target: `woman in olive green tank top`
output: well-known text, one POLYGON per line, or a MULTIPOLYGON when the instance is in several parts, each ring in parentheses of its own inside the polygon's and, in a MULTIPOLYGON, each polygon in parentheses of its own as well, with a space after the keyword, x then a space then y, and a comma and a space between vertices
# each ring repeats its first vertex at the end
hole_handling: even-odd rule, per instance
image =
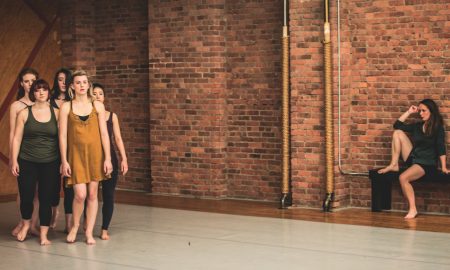
POLYGON ((47 235, 52 215, 51 200, 58 191, 57 189, 59 178, 59 167, 60 163, 59 158, 58 135, 57 114, 48 102, 49 96, 49 84, 44 80, 36 80, 32 85, 29 95, 31 101, 35 102, 35 104, 20 112, 17 118, 15 132, 12 143, 11 166, 11 171, 18 179, 20 199, 20 207, 23 225, 17 236, 17 240, 24 241, 31 226, 31 218, 33 211, 33 199, 35 195, 36 187, 37 182, 39 193, 40 242, 41 246, 50 244, 47 235))
POLYGON ((69 95, 74 98, 71 102, 67 102, 62 105, 60 113, 60 144, 62 172, 68 178, 67 183, 73 186, 75 195, 73 202, 73 225, 67 237, 67 242, 71 243, 75 242, 78 229, 80 225, 80 221, 84 208, 84 201, 87 200, 86 217, 86 226, 85 235, 87 244, 95 244, 95 240, 93 236, 93 230, 98 207, 98 201, 97 197, 99 181, 105 180, 112 171, 110 148, 110 143, 106 125, 104 105, 92 98, 92 87, 90 83, 86 72, 82 71, 77 71, 73 73, 73 82, 69 89, 69 95))

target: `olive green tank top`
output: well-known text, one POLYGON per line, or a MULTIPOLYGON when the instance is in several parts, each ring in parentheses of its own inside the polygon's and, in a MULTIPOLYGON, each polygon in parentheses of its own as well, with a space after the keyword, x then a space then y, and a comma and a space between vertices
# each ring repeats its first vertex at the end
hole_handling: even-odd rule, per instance
POLYGON ((51 117, 48 122, 40 122, 35 119, 30 105, 28 108, 28 117, 25 123, 19 158, 29 161, 39 163, 46 163, 54 161, 59 158, 58 127, 54 110, 50 105, 51 117))

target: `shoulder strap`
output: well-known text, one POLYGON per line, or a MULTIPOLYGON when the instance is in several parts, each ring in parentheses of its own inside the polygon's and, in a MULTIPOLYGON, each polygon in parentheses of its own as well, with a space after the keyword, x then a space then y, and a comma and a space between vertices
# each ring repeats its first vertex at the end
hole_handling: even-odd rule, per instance
POLYGON ((59 109, 58 104, 57 104, 55 99, 52 98, 51 97, 50 102, 51 107, 59 109))
POLYGON ((20 100, 17 100, 20 102, 24 104, 25 106, 30 107, 28 104, 20 100))
POLYGON ((54 111, 54 107, 50 105, 51 114, 51 118, 56 120, 56 116, 54 111))
POLYGON ((112 123, 113 119, 113 117, 114 113, 111 111, 108 119, 109 120, 107 121, 112 123))

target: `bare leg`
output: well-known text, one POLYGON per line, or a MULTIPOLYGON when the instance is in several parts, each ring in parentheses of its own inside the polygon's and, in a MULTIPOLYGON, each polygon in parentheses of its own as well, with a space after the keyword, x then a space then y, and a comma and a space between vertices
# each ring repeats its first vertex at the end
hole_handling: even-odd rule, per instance
POLYGON ((398 162, 401 154, 404 161, 407 159, 413 147, 411 142, 407 136, 403 131, 399 130, 395 130, 393 134, 392 141, 391 156, 391 160, 390 164, 386 167, 378 171, 379 174, 383 174, 392 171, 399 171, 399 166, 398 162))
POLYGON ((108 232, 108 230, 101 229, 103 230, 102 231, 100 237, 102 240, 109 240, 110 238, 108 232))
MULTIPOLYGON (((17 237, 18 233, 19 233, 23 226, 23 222, 21 218, 20 219, 18 223, 12 231, 12 233, 11 231, 12 236, 17 237)), ((19 216, 21 216, 20 209, 20 196, 18 193, 17 198, 17 204, 19 211, 19 216)))
POLYGON ((48 240, 47 236, 49 228, 48 226, 40 226, 40 245, 50 245, 51 243, 52 242, 48 240))
POLYGON ((411 184, 411 182, 412 182, 420 178, 425 175, 425 172, 422 167, 416 164, 414 164, 404 172, 401 174, 399 178, 401 186, 403 193, 407 199, 408 201, 409 206, 409 210, 406 216, 405 215, 405 219, 412 219, 416 217, 417 213, 414 190, 411 184))
POLYGON ((64 233, 65 231, 65 233, 69 233, 73 225, 73 215, 71 214, 65 214, 65 223, 66 225, 64 233))
POLYGON ((52 206, 52 216, 50 224, 50 228, 53 229, 55 229, 57 224, 57 220, 59 215, 59 211, 58 206, 54 206, 53 208, 52 206))
POLYGON ((17 236, 17 240, 21 242, 23 242, 26 238, 31 225, 31 221, 29 220, 22 220, 23 225, 21 229, 18 233, 17 236))
POLYGON ((71 243, 75 242, 79 226, 80 226, 80 221, 84 208, 84 202, 86 198, 86 188, 87 190, 86 184, 77 184, 73 186, 75 195, 74 194, 73 207, 73 225, 69 232, 68 236, 67 237, 67 243, 71 243))
POLYGON ((90 182, 88 185, 88 193, 89 191, 88 199, 86 215, 86 229, 85 233, 86 237, 86 243, 89 245, 94 245, 96 242, 93 236, 93 230, 95 223, 97 213, 98 209, 98 182, 90 182))

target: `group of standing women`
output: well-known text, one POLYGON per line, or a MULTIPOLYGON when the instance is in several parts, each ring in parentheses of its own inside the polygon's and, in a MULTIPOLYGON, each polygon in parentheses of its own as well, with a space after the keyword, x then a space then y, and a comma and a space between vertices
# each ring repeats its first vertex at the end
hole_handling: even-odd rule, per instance
POLYGON ((120 169, 124 175, 128 169, 127 159, 116 114, 106 111, 104 105, 104 87, 99 84, 92 85, 85 71, 76 71, 72 74, 68 69, 61 69, 56 72, 52 93, 49 85, 44 79, 38 79, 38 73, 29 67, 19 73, 19 89, 17 101, 12 104, 10 110, 10 165, 12 174, 18 178, 19 199, 21 220, 11 233, 20 241, 24 241, 29 233, 40 236, 41 246, 50 244, 48 237, 49 228, 56 228, 61 185, 63 182, 67 242, 71 243, 75 242, 83 213, 85 211, 84 227, 87 244, 95 244, 93 233, 98 206, 98 184, 102 181, 103 206, 102 210, 103 218, 102 231, 100 237, 105 240, 109 239, 108 228, 113 213, 114 193, 118 175, 119 163, 113 148, 112 140, 114 138, 121 157, 120 169), (35 228, 39 217, 40 229, 35 228))

